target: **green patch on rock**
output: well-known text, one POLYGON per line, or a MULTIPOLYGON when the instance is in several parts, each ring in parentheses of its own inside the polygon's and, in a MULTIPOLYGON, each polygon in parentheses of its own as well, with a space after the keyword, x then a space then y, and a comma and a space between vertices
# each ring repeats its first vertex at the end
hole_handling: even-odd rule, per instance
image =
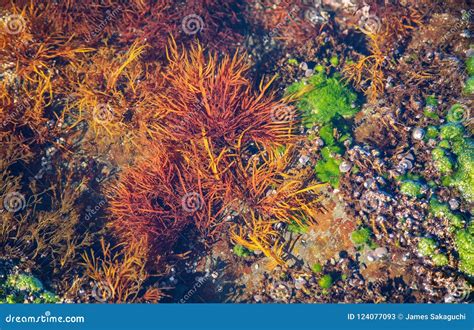
POLYGON ((318 162, 315 167, 315 172, 318 179, 323 182, 329 183, 335 188, 339 188, 340 178, 340 174, 339 166, 341 161, 334 158, 326 158, 328 159, 323 159, 318 162))
POLYGON ((474 56, 470 56, 466 61, 466 67, 467 73, 471 76, 473 76, 474 74, 474 56))
POLYGON ((319 286, 323 289, 328 289, 332 286, 333 282, 331 275, 327 274, 323 276, 318 280, 318 282, 319 286))
POLYGON ((421 196, 422 194, 423 196, 422 189, 422 185, 420 182, 411 180, 405 180, 407 181, 402 181, 400 187, 400 191, 401 193, 410 197, 416 198, 421 196))
POLYGON ((434 216, 441 219, 447 219, 449 222, 453 231, 456 229, 462 228, 464 224, 464 221, 462 216, 451 211, 447 203, 441 203, 435 197, 431 198, 429 203, 430 205, 430 213, 434 216))
POLYGON ((311 270, 315 273, 319 273, 323 271, 323 267, 320 263, 316 263, 311 266, 311 270))
POLYGON ((439 134, 439 130, 434 126, 429 126, 427 129, 426 133, 426 137, 429 139, 435 139, 437 138, 439 134))
POLYGON ((8 276, 5 281, 0 282, 0 303, 24 303, 25 299, 34 303, 57 303, 59 300, 55 294, 49 291, 45 290, 40 280, 31 275, 23 274, 14 274, 8 276))
POLYGON ((474 94, 474 76, 472 76, 468 78, 465 83, 464 89, 463 91, 465 95, 470 95, 474 94))
POLYGON ((431 257, 435 252, 437 245, 435 241, 433 239, 429 238, 421 238, 418 244, 418 251, 422 256, 431 257))
POLYGON ((238 244, 234 246, 233 251, 237 256, 242 257, 247 257, 251 256, 251 251, 243 246, 238 244))
POLYGON ((299 100, 296 106, 303 112, 303 120, 306 127, 311 127, 315 124, 322 124, 330 122, 334 117, 339 116, 346 118, 354 116, 359 110, 355 105, 358 96, 346 86, 337 76, 329 77, 322 73, 318 73, 307 79, 295 83, 288 87, 287 92, 288 95, 297 95, 299 100))
MULTIPOLYGON (((470 276, 474 276, 474 230, 462 230, 457 232, 455 239, 455 243, 459 254, 460 262, 460 270, 470 275, 470 276)), ((471 229, 473 226, 471 223, 471 229)))
POLYGON ((293 221, 288 225, 288 231, 289 231, 296 234, 304 234, 308 232, 308 228, 305 226, 299 225, 297 222, 293 221))
POLYGON ((371 233, 372 233, 370 229, 366 227, 363 227, 359 229, 352 232, 351 237, 352 242, 356 245, 360 245, 369 244, 370 246, 371 240, 371 233))
POLYGON ((448 264, 448 259, 446 255, 442 254, 436 254, 432 256, 432 260, 435 265, 440 267, 444 266, 448 264))

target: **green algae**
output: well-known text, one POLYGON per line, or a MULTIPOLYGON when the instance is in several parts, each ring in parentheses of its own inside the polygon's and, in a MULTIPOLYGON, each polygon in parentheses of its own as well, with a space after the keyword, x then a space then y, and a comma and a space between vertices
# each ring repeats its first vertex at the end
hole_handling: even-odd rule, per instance
POLYGON ((326 183, 330 183, 332 187, 337 188, 339 187, 340 179, 341 171, 340 173, 339 167, 341 160, 336 159, 332 157, 327 157, 329 158, 324 158, 317 163, 315 167, 315 171, 317 178, 321 181, 326 183))
POLYGON ((439 135, 439 130, 434 126, 429 126, 426 131, 426 138, 431 139, 436 139, 439 135))
POLYGON ((296 221, 292 221, 288 226, 288 231, 289 231, 296 234, 304 234, 308 232, 308 228, 305 226, 299 225, 296 221))
POLYGON ((473 224, 471 223, 470 229, 466 230, 461 230, 457 232, 455 239, 455 243, 459 254, 460 262, 460 267, 459 265, 460 270, 474 277, 474 235, 473 224))
POLYGON ((337 67, 339 64, 339 60, 337 56, 332 56, 329 61, 330 62, 332 66, 337 67))
MULTIPOLYGON (((324 66, 319 72, 308 79, 297 82, 288 87, 286 91, 288 95, 298 95, 298 99, 297 108, 301 111, 304 125, 309 128, 319 125, 319 136, 323 141, 325 146, 321 150, 321 158, 316 165, 314 169, 316 176, 321 182, 328 183, 335 188, 339 187, 341 173, 339 167, 342 161, 340 157, 344 152, 345 148, 343 142, 351 138, 351 129, 347 120, 355 115, 360 109, 356 107, 357 95, 345 85, 341 81, 339 76, 335 75, 329 78, 324 72, 324 66)), ((332 57, 330 63, 334 66, 340 64, 336 57, 332 57)))
POLYGON ((412 180, 404 180, 406 181, 402 181, 400 187, 400 191, 401 193, 410 197, 416 198, 421 196, 422 194, 423 196, 422 190, 423 186, 420 182, 412 180))
POLYGON ((328 289, 332 286, 333 282, 331 275, 327 274, 323 276, 318 280, 318 282, 319 286, 323 289, 328 289))
POLYGON ((433 107, 437 107, 438 105, 438 101, 436 96, 434 95, 428 95, 425 100, 426 106, 433 107))
POLYGON ((435 252, 437 245, 435 241, 433 239, 429 238, 421 238, 418 244, 418 252, 423 256, 430 257, 435 254, 435 252))
MULTIPOLYGON (((443 139, 439 144, 438 148, 433 149, 432 154, 435 167, 444 177, 442 180, 443 185, 456 188, 460 192, 464 199, 470 203, 474 202, 474 142, 472 138, 464 137, 465 133, 463 125, 458 122, 450 122, 440 127, 440 138, 443 139), (450 157, 447 153, 448 150, 452 152, 456 159, 450 157)), ((460 115, 452 115, 452 120, 458 120, 460 115)))
POLYGON ((371 240, 371 233, 372 233, 370 229, 366 227, 363 227, 359 229, 352 232, 351 237, 352 242, 356 245, 360 245, 369 244, 370 246, 371 240))
POLYGON ((32 297, 32 303, 56 303, 60 300, 55 294, 45 289, 40 280, 33 276, 24 274, 9 275, 6 280, 2 282, 0 280, 0 303, 6 303, 11 304, 24 302, 26 298, 32 297))
POLYGON ((41 282, 36 278, 35 277, 23 274, 18 274, 20 275, 10 275, 7 279, 7 280, 6 284, 11 287, 15 288, 19 290, 24 290, 34 292, 38 292, 42 290, 43 290, 43 286, 41 282))
POLYGON ((466 67, 467 73, 471 76, 473 76, 474 74, 474 56, 470 56, 466 61, 466 67))
POLYGON ((440 138, 443 139, 450 141, 462 138, 464 134, 464 130, 463 126, 457 123, 448 123, 446 124, 441 126, 440 129, 440 138))
POLYGON ((450 174, 453 172, 454 168, 454 163, 448 156, 444 148, 440 146, 432 150, 432 156, 435 167, 440 173, 445 175, 450 174))
POLYGON ((323 267, 320 263, 316 263, 311 266, 311 270, 315 273, 319 273, 323 271, 323 267))
POLYGON ((436 254, 432 256, 432 260, 435 265, 440 267, 444 266, 448 264, 448 259, 446 255, 439 253, 441 254, 436 254))
POLYGON ((435 197, 431 198, 429 203, 430 205, 430 213, 437 218, 444 219, 448 220, 451 226, 452 230, 458 229, 463 227, 464 221, 463 217, 459 214, 456 214, 450 210, 448 204, 439 202, 435 197))
POLYGON ((470 95, 474 94, 474 76, 471 76, 466 80, 464 90, 463 89, 464 94, 469 95, 470 95))
POLYGON ((238 244, 234 246, 233 249, 234 254, 240 257, 246 258, 247 257, 251 256, 251 251, 243 246, 238 244))
POLYGON ((289 58, 291 59, 288 59, 288 64, 296 66, 300 63, 297 62, 299 61, 293 58, 289 58))
POLYGON ((424 109, 424 115, 428 118, 435 120, 439 119, 438 113, 437 115, 436 110, 438 106, 438 101, 435 95, 430 95, 426 97, 425 102, 426 106, 424 109))
POLYGON ((316 124, 323 124, 332 121, 335 117, 340 116, 347 118, 354 116, 359 110, 355 105, 357 100, 357 95, 341 82, 339 76, 329 77, 322 72, 314 75, 306 80, 299 81, 288 87, 287 94, 301 95, 297 104, 298 109, 302 111, 303 117, 303 121, 306 127, 312 127, 316 124))

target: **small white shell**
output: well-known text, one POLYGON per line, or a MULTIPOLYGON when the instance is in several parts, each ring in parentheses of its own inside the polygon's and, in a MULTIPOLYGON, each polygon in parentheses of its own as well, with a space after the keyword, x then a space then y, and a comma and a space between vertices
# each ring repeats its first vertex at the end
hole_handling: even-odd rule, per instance
POLYGON ((339 166, 339 170, 343 173, 349 172, 351 170, 352 166, 352 164, 351 163, 347 161, 343 161, 339 166))

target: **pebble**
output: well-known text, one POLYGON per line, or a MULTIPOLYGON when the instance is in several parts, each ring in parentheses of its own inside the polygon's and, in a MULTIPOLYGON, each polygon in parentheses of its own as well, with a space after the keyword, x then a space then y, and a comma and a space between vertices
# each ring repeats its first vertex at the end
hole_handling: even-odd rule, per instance
POLYGON ((307 282, 306 281, 306 280, 300 277, 300 278, 295 279, 295 288, 298 290, 302 289, 307 282))
POLYGON ((343 161, 343 163, 342 161, 339 167, 339 170, 343 173, 349 172, 352 167, 352 164, 351 163, 347 161, 343 161))
POLYGON ((303 165, 304 165, 308 162, 310 158, 308 156, 304 155, 299 158, 299 162, 303 165))
POLYGON ((412 135, 413 139, 418 140, 422 140, 425 134, 424 130, 422 128, 418 127, 417 127, 413 129, 412 135))
POLYGON ((460 204, 458 200, 454 198, 453 198, 451 199, 450 199, 448 203, 451 210, 457 210, 459 208, 460 204))
POLYGON ((307 69, 305 72, 305 77, 310 77, 314 74, 314 70, 310 69, 307 69))
POLYGON ((376 218, 376 222, 380 223, 385 221, 386 219, 384 216, 380 215, 379 214, 376 218))
POLYGON ((374 250, 374 257, 377 257, 375 258, 380 259, 386 256, 387 256, 388 252, 387 248, 383 247, 379 247, 374 250))

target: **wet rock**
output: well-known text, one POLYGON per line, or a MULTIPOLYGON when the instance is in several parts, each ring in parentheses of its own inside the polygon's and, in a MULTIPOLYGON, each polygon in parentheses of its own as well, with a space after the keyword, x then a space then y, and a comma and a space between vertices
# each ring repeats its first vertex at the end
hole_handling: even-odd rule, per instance
POLYGON ((416 127, 415 129, 414 127, 412 134, 412 138, 416 140, 422 140, 425 134, 425 132, 422 128, 418 127, 416 127))
POLYGON ((349 172, 351 170, 352 166, 352 164, 351 163, 347 161, 343 161, 343 163, 342 161, 339 167, 339 170, 343 173, 349 172))

